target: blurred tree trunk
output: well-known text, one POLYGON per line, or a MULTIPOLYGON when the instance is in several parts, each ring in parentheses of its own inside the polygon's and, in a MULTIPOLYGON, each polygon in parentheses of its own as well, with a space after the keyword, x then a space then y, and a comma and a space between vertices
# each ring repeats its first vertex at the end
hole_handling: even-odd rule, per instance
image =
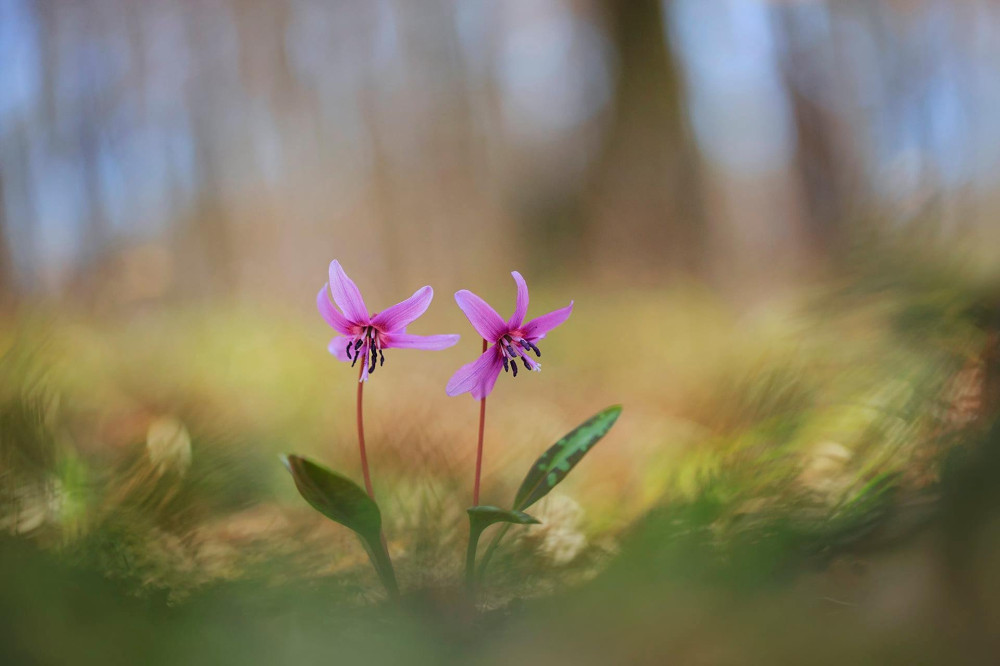
POLYGON ((111 226, 103 191, 100 166, 101 144, 99 135, 101 128, 100 115, 96 109, 104 106, 99 100, 91 98, 84 104, 87 108, 74 132, 78 139, 77 149, 80 162, 80 170, 83 177, 86 208, 83 218, 83 231, 82 254, 83 268, 89 273, 100 271, 100 264, 111 240, 111 226))
POLYGON ((591 254, 596 258, 606 257, 608 266, 627 258, 637 269, 642 264, 662 267, 665 262, 678 271, 698 274, 704 270, 704 229, 702 221, 698 152, 687 120, 684 85, 678 63, 668 43, 664 12, 660 0, 603 0, 601 6, 618 62, 618 78, 604 150, 592 175, 591 202, 593 219, 590 225, 591 254))
POLYGON ((848 244, 847 234, 849 189, 845 178, 845 166, 842 153, 849 141, 843 134, 842 121, 838 119, 832 102, 836 97, 835 78, 829 69, 832 58, 827 44, 817 42, 814 32, 803 28, 798 21, 802 8, 795 6, 778 6, 773 9, 776 35, 783 45, 783 57, 780 67, 792 114, 796 139, 795 172, 798 178, 804 210, 807 239, 815 253, 828 256, 839 254, 848 244))
POLYGON ((844 202, 839 170, 836 165, 834 137, 826 111, 805 97, 793 87, 789 87, 790 97, 797 140, 796 161, 807 219, 807 230, 813 245, 828 252, 833 251, 843 246, 842 232, 845 215, 844 202))
MULTIPOLYGON (((233 94, 232 70, 227 69, 226 54, 215 47, 214 41, 218 38, 213 29, 213 21, 203 21, 195 11, 188 18, 185 28, 189 49, 201 65, 189 82, 185 106, 188 116, 188 125, 195 157, 195 192, 190 213, 178 226, 175 255, 180 275, 180 288, 196 296, 209 295, 203 293, 193 294, 193 290, 207 291, 216 296, 230 294, 235 288, 235 260, 229 206, 223 195, 223 165, 235 155, 226 154, 225 136, 231 131, 220 123, 239 123, 238 117, 220 118, 220 109, 230 109, 227 97, 233 94)), ((239 49, 248 48, 247 44, 239 44, 239 49)))
POLYGON ((36 191, 31 180, 33 166, 29 148, 33 132, 25 115, 14 117, 6 128, 6 135, 0 138, 0 284, 0 293, 6 292, 17 301, 21 285, 34 286, 42 279, 42 267, 38 248, 41 232, 33 222, 37 217, 36 191), (13 258, 16 247, 19 272, 15 273, 13 258))
POLYGON ((0 168, 0 313, 7 311, 14 303, 16 295, 12 262, 12 256, 8 237, 9 229, 7 214, 6 181, 2 168, 0 168))

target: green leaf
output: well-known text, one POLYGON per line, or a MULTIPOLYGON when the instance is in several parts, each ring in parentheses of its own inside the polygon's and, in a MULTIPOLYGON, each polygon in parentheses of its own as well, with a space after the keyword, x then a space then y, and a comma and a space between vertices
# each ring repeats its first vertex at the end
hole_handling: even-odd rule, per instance
POLYGON ((515 510, 524 510, 549 493, 555 486, 563 480, 589 450, 607 433, 617 420, 623 408, 619 404, 608 408, 598 413, 566 435, 547 450, 534 464, 525 478, 515 497, 514 506, 515 510))
POLYGON ((493 506, 485 505, 467 508, 470 522, 470 530, 466 560, 466 584, 471 596, 475 595, 475 582, 474 577, 476 553, 481 532, 491 525, 500 522, 525 525, 541 523, 535 518, 518 510, 508 510, 493 506))
POLYGON ((365 537, 373 535, 377 537, 381 529, 381 515, 378 506, 357 484, 345 477, 305 458, 295 455, 283 456, 283 461, 290 472, 300 493, 306 501, 322 514, 365 537))
POLYGON ((369 497, 364 490, 348 478, 305 458, 295 455, 282 456, 283 462, 291 474, 299 492, 310 505, 322 514, 352 530, 358 535, 383 583, 392 596, 396 596, 398 592, 394 571, 382 538, 382 522, 380 510, 374 500, 369 497))
POLYGON ((520 511, 503 509, 498 507, 485 505, 472 507, 467 509, 470 519, 470 525, 478 527, 480 531, 493 524, 500 522, 519 524, 523 525, 532 524, 539 524, 540 521, 529 515, 520 511))

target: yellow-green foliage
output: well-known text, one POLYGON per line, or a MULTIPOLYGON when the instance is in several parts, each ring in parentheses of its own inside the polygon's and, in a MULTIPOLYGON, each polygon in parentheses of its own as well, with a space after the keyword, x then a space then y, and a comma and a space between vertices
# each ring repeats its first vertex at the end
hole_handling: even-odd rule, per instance
MULTIPOLYGON (((795 296, 737 309, 699 288, 587 293, 569 323, 550 337, 543 373, 501 383, 489 402, 484 502, 507 507, 529 463, 559 437, 602 406, 622 402, 626 411, 616 427, 554 494, 574 501, 581 514, 560 538, 587 545, 572 552, 611 552, 622 531, 654 507, 695 500, 708 489, 725 504, 728 518, 801 510, 813 518, 831 515, 884 475, 906 473, 913 488, 933 481, 937 456, 921 457, 945 428, 948 386, 981 349, 982 336, 966 314, 976 294, 947 283, 914 281, 905 285, 812 288, 795 296)), ((112 531, 149 564, 139 577, 182 587, 218 576, 234 578, 270 557, 307 561, 306 576, 364 564, 356 546, 308 512, 281 469, 277 454, 293 451, 311 456, 350 477, 359 478, 354 429, 354 373, 325 353, 328 330, 310 308, 260 306, 168 307, 95 319, 69 311, 27 314, 3 331, 8 357, 27 344, 51 405, 43 440, 56 442, 50 475, 62 485, 60 507, 47 521, 66 545, 112 531), (183 465, 151 459, 150 427, 166 421, 186 433, 183 465), (219 526, 228 518, 244 527, 237 535, 219 526), (289 535, 305 535, 297 552, 288 546, 289 535), (334 546, 333 563, 318 554, 334 546)), ((370 456, 391 550, 403 575, 452 577, 459 561, 474 456, 476 403, 444 395, 445 380, 476 345, 464 339, 456 349, 433 354, 397 352, 365 390, 370 456)), ((8 374, 3 389, 8 418, 21 399, 20 377, 8 374)), ((545 570, 544 543, 514 540, 545 570)), ((541 291, 535 298, 542 305, 556 298, 541 291)))

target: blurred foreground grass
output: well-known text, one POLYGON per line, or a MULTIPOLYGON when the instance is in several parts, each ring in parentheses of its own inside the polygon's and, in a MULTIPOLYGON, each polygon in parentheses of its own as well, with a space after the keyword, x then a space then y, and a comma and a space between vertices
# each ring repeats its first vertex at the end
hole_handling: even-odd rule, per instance
MULTIPOLYGON (((353 423, 353 373, 324 353, 328 333, 306 299, 289 307, 137 307, 98 318, 67 312, 26 311, 0 334, 0 518, 4 663, 282 663, 300 661, 443 663, 772 663, 944 663, 960 646, 972 663, 984 663, 1000 627, 1000 580, 988 565, 1000 535, 991 480, 996 477, 995 388, 996 303, 989 290, 959 272, 905 258, 859 267, 852 279, 749 308, 733 308, 694 286, 666 291, 585 292, 570 322, 547 340, 545 373, 499 384, 488 413, 485 502, 506 505, 529 463, 559 436, 608 403, 625 405, 622 421, 536 513, 544 525, 518 531, 493 561, 482 615, 462 604, 459 593, 477 412, 473 400, 446 398, 443 387, 451 371, 476 353, 478 342, 466 334, 457 348, 436 354, 398 352, 368 384, 366 410, 375 483, 406 601, 401 609, 385 607, 363 552, 347 531, 317 515, 298 497, 276 455, 291 451, 308 454, 358 479, 353 423)), ((416 332, 467 331, 459 312, 438 301, 416 332)), ((538 293, 532 310, 561 304, 561 294, 538 293)))

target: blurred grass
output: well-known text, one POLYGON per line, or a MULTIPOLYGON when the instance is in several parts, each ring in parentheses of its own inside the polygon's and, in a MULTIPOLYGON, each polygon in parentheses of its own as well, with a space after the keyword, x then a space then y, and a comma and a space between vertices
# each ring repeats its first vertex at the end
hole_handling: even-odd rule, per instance
MULTIPOLYGON (((904 615, 888 629, 839 596, 862 592, 886 605, 908 583, 883 591, 868 575, 841 586, 840 567, 886 559, 900 541, 934 528, 944 462, 955 451, 973 451, 985 427, 982 406, 984 314, 993 304, 987 282, 924 262, 880 259, 856 268, 852 281, 817 286, 750 308, 735 308, 697 287, 618 292, 582 285, 573 318, 545 341, 545 373, 499 384, 488 413, 485 502, 507 504, 529 463, 556 438, 608 403, 626 405, 620 424, 536 512, 543 526, 515 531, 490 568, 486 614, 474 619, 457 600, 477 414, 473 400, 446 398, 443 387, 451 371, 476 354, 477 342, 467 334, 457 348, 436 354, 395 352, 366 388, 367 423, 375 483, 409 611, 378 606, 378 586, 361 549, 345 531, 314 514, 296 494, 276 455, 291 451, 313 456, 359 479, 353 428, 353 373, 324 353, 328 332, 309 306, 141 307, 96 320, 68 310, 27 312, 0 332, 0 441, 2 492, 4 618, 18 618, 6 649, 13 662, 64 663, 78 652, 111 655, 97 637, 122 647, 115 661, 274 662, 320 659, 334 638, 338 655, 370 661, 493 663, 552 661, 659 663, 657 655, 682 654, 699 663, 757 663, 743 651, 752 645, 777 662, 821 639, 834 656, 858 663, 899 663, 949 647, 908 633, 934 624, 904 615), (165 444, 166 467, 154 465, 146 432, 165 419, 185 434, 165 444), (65 638, 56 646, 40 638, 49 630, 65 638)), ((420 331, 466 330, 460 317, 437 303, 420 331)), ((533 293, 533 312, 561 304, 561 294, 533 293)), ((905 567, 927 566, 922 548, 905 567)))

